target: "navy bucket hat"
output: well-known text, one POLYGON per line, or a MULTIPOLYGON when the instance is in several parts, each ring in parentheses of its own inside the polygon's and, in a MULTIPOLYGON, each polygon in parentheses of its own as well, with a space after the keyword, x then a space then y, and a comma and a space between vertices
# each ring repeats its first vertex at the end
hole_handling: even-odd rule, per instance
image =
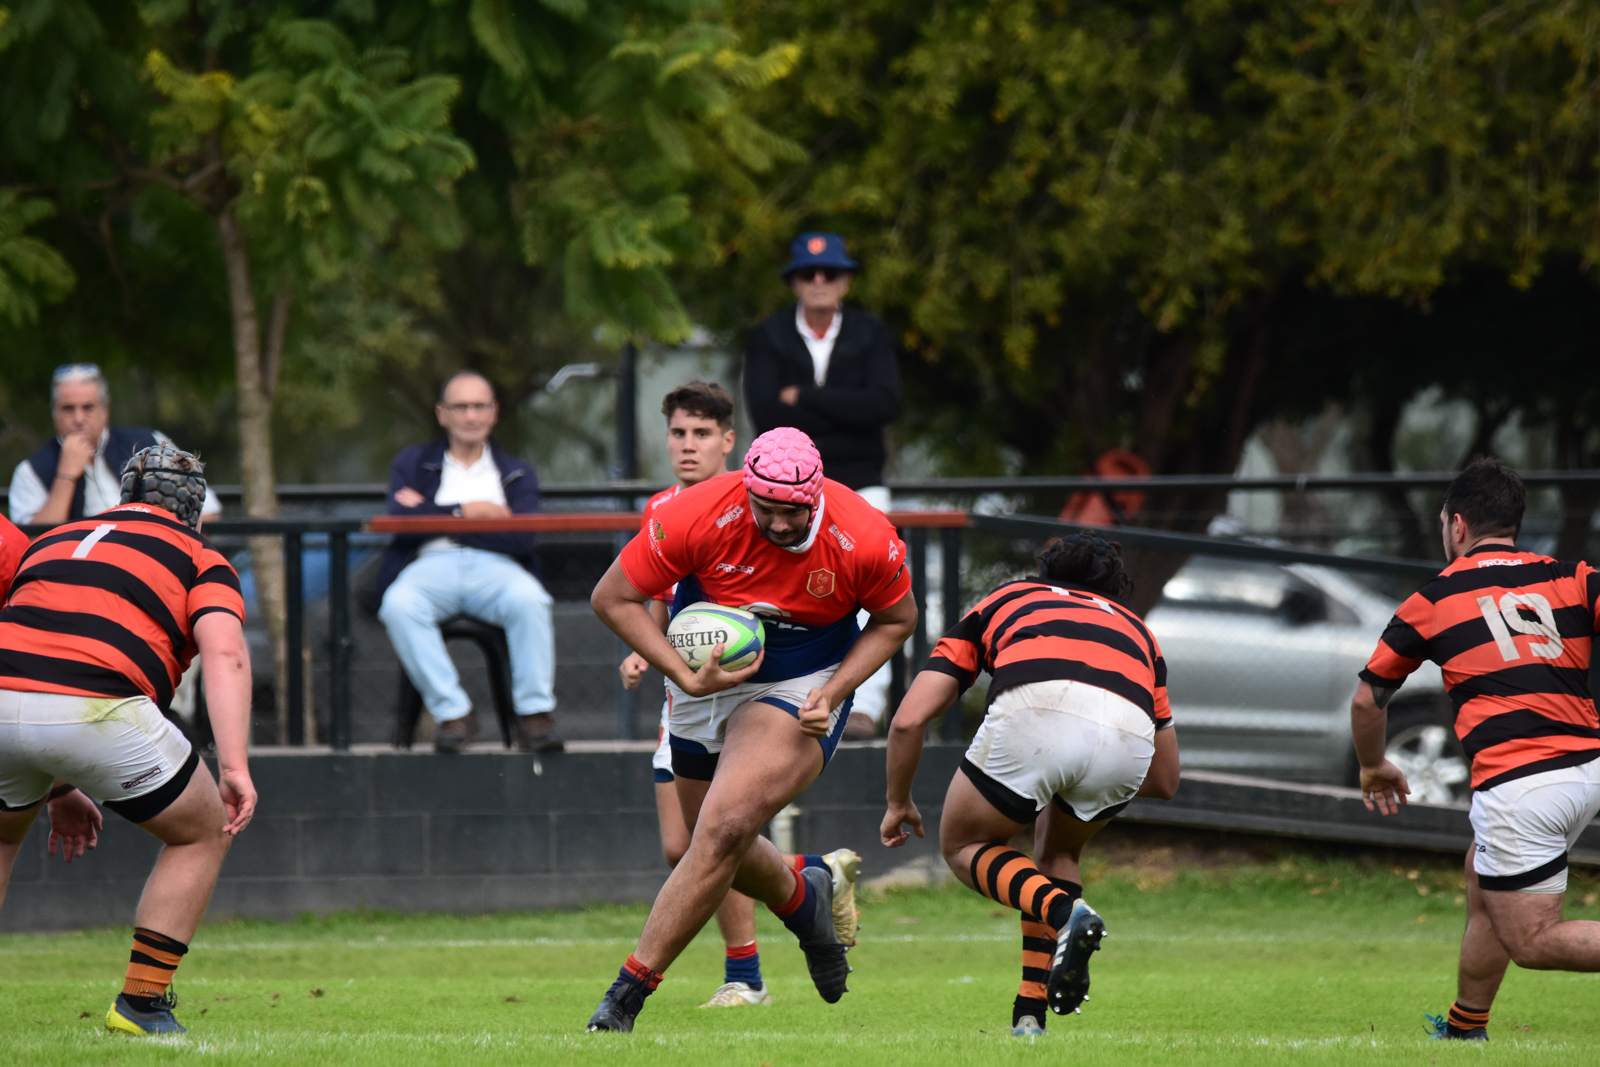
POLYGON ((791 261, 781 272, 786 279, 792 273, 806 269, 829 268, 854 271, 860 266, 847 255, 844 238, 836 233, 813 232, 800 234, 791 244, 791 261))

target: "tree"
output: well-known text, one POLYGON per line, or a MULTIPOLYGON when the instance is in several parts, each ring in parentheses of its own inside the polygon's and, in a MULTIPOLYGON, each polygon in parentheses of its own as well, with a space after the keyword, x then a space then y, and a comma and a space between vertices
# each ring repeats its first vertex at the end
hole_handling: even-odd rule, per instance
MULTIPOLYGON (((460 85, 447 76, 412 77, 407 53, 392 47, 359 48, 332 22, 237 9, 229 3, 148 3, 115 10, 128 36, 110 36, 93 12, 35 2, 18 22, 23 48, 36 58, 51 51, 64 78, 70 117, 53 120, 54 97, 43 101, 42 142, 63 141, 75 117, 74 146, 95 154, 91 182, 57 189, 68 196, 91 184, 110 198, 102 225, 147 187, 162 185, 211 219, 227 282, 238 409, 240 460, 247 515, 268 518, 277 511, 271 430, 273 397, 295 289, 328 282, 373 244, 385 242, 402 226, 443 248, 460 240, 451 185, 474 161, 466 144, 449 133, 449 106, 460 85), (74 73, 99 63, 112 70, 139 68, 143 91, 121 84, 103 111, 74 73), (259 311, 261 288, 272 295, 265 324, 259 311), (74 115, 69 108, 74 89, 85 102, 74 115)), ((259 601, 275 644, 282 717, 285 656, 282 554, 274 538, 256 538, 251 544, 259 601)))
MULTIPOLYGON (((812 226, 845 230, 863 251, 862 298, 897 326, 910 362, 908 429, 940 450, 953 469, 1080 470, 1105 447, 1132 447, 1160 473, 1232 471, 1251 429, 1277 405, 1302 404, 1300 294, 1416 306, 1469 266, 1495 267, 1525 288, 1555 253, 1592 255, 1598 229, 1592 86, 1597 44, 1578 5, 1252 3, 1215 0, 1170 4, 951 0, 920 6, 809 0, 794 5, 734 4, 732 24, 749 39, 794 38, 804 53, 791 86, 763 97, 757 116, 810 148, 812 161, 777 189, 773 210, 747 221, 739 242, 746 277, 766 277, 791 232, 812 226)), ((1216 493, 1171 497, 1143 518, 1158 526, 1201 528, 1223 502, 1216 493)), ((774 287, 767 299, 745 295, 744 310, 782 298, 774 287)), ((1160 590, 1161 574, 1148 572, 1144 588, 1160 590)))

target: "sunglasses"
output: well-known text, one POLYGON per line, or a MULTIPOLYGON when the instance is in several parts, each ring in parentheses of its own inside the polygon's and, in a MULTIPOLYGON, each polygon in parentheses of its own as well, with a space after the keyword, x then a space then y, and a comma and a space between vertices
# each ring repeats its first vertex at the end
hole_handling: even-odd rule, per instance
POLYGON ((849 272, 834 268, 801 269, 790 273, 790 278, 808 282, 819 280, 831 284, 849 272))

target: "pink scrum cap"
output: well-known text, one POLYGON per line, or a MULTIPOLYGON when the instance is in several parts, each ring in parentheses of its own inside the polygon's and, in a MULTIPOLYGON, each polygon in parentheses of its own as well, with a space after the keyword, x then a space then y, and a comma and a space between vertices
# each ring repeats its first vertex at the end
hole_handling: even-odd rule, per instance
POLYGON ((784 504, 814 508, 821 497, 823 485, 823 469, 820 455, 810 438, 800 430, 790 427, 778 427, 757 437, 747 453, 743 470, 743 481, 747 490, 756 496, 784 504))

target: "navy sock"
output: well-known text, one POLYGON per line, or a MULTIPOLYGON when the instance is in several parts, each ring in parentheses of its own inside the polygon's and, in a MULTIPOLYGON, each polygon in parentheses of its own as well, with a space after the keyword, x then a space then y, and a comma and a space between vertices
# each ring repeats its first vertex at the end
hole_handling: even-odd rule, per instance
POLYGON ((815 919, 816 895, 807 880, 797 872, 795 876, 796 886, 790 899, 781 907, 771 909, 781 920, 788 929, 799 937, 805 937, 810 933, 815 919))
POLYGON ((814 867, 820 869, 829 870, 828 866, 821 855, 813 854, 804 854, 800 857, 803 861, 803 868, 810 868, 814 867))
POLYGON ((726 948, 725 965, 725 982, 743 982, 754 990, 760 990, 763 986, 760 969, 759 956, 756 942, 752 941, 749 945, 726 948))

